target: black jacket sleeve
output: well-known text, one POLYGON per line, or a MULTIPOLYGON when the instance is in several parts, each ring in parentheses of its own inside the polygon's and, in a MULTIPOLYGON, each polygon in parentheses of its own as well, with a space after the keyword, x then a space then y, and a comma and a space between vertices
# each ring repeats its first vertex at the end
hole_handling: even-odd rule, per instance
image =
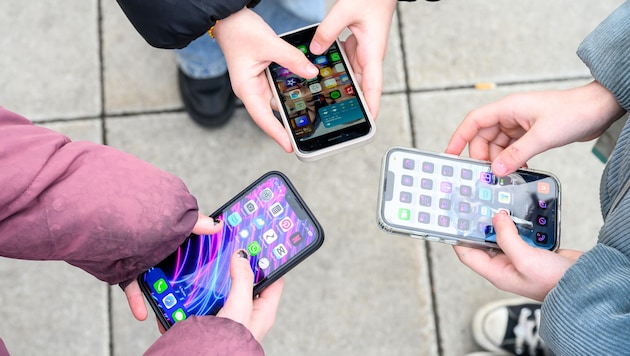
POLYGON ((261 0, 186 0, 182 1, 174 0, 116 0, 134 27, 151 46, 170 49, 186 47, 193 40, 206 33, 215 21, 225 18, 247 6, 252 8, 261 0))

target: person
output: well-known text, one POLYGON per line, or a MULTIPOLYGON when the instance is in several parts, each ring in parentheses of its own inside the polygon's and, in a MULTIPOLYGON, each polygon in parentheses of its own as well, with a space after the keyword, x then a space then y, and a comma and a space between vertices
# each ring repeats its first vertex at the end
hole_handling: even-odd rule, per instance
MULTIPOLYGON (((555 253, 530 247, 518 237, 514 223, 505 213, 496 214, 492 220, 497 232, 497 242, 503 253, 493 254, 461 246, 454 247, 459 260, 500 289, 542 302, 540 321, 540 335, 551 350, 557 355, 627 354, 630 349, 630 339, 627 334, 630 326, 630 223, 630 124, 626 122, 605 168, 600 185, 601 212, 604 219, 595 247, 585 252, 561 249, 555 253)), ((577 54, 589 68, 594 80, 586 85, 566 90, 514 94, 489 105, 473 110, 467 115, 453 134, 445 151, 459 156, 467 145, 471 157, 492 161, 492 170, 496 175, 505 176, 525 164, 528 159, 547 150, 574 142, 591 140, 599 136, 630 109, 630 1, 625 1, 587 36, 579 46, 577 54)))
MULTIPOLYGON (((236 98, 232 90, 225 60, 223 53, 217 42, 209 36, 202 35, 191 42, 184 48, 175 50, 178 67, 178 86, 185 110, 194 121, 204 127, 217 127, 225 124, 232 116, 235 106, 236 98)), ((278 34, 297 29, 321 21, 325 13, 325 2, 321 0, 266 0, 261 2, 252 10, 259 16, 278 34)))
MULTIPOLYGON (((101 281, 124 286, 133 314, 140 319, 146 319, 146 309, 135 277, 173 252, 190 233, 205 234, 217 233, 223 224, 199 213, 197 202, 180 179, 133 156, 110 147, 89 142, 73 141, 56 132, 33 124, 24 117, 0 107, 0 140, 3 144, 3 153, 0 157, 2 191, 0 195, 0 255, 8 258, 34 260, 62 260, 89 273, 101 281)), ((253 275, 246 252, 234 251, 231 262, 232 289, 224 307, 217 316, 193 317, 175 325, 168 333, 164 333, 147 351, 147 355, 159 355, 182 346, 208 354, 226 350, 250 354, 264 354, 259 343, 273 325, 284 281, 271 285, 252 301, 253 275)), ((0 339, 0 355, 9 355, 6 345, 0 339)))

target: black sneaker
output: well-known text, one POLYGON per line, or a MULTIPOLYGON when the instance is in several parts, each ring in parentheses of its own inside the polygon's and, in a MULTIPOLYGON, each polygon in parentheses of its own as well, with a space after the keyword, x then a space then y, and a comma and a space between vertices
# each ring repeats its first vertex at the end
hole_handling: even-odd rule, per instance
POLYGON ((506 355, 547 356, 554 354, 546 347, 544 341, 539 337, 540 313, 541 303, 525 299, 502 300, 487 304, 477 311, 473 319, 472 327, 475 340, 484 350, 506 355))
POLYGON ((203 79, 196 79, 188 76, 179 69, 178 72, 178 81, 180 93, 185 109, 191 118, 200 125, 206 127, 217 127, 226 123, 231 117, 234 111, 236 98, 232 90, 228 73, 215 78, 203 79))

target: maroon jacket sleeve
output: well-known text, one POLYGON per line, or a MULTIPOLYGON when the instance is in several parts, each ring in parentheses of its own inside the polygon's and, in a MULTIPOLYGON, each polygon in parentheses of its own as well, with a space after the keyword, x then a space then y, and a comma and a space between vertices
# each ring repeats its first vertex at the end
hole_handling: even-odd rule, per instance
POLYGON ((101 280, 114 284, 132 279, 171 253, 188 236, 197 220, 197 202, 180 179, 133 156, 107 146, 88 142, 72 142, 66 137, 56 132, 33 124, 26 119, 0 107, 0 245, 0 256, 33 260, 63 260, 86 271, 101 280))
POLYGON ((181 322, 177 323, 160 337, 143 355, 148 356, 197 355, 228 356, 244 356, 265 355, 262 347, 245 326, 229 319, 213 316, 193 317, 181 322))

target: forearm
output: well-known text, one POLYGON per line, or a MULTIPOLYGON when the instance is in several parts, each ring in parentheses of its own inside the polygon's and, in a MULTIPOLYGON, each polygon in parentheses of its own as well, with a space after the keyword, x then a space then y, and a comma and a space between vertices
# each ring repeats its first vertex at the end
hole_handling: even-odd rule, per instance
POLYGON ((86 142, 72 142, 61 134, 32 124, 25 118, 0 108, 0 140, 2 144, 0 158, 0 183, 3 188, 0 193, 0 255, 11 258, 38 260, 64 260, 111 284, 116 284, 134 277, 171 253, 188 236, 198 217, 196 200, 178 178, 130 155, 107 146, 86 142))
POLYGON ((626 111, 630 110, 630 1, 626 1, 591 33, 587 36, 578 49, 578 55, 590 69, 592 74, 595 79, 613 93, 619 103, 626 111))

